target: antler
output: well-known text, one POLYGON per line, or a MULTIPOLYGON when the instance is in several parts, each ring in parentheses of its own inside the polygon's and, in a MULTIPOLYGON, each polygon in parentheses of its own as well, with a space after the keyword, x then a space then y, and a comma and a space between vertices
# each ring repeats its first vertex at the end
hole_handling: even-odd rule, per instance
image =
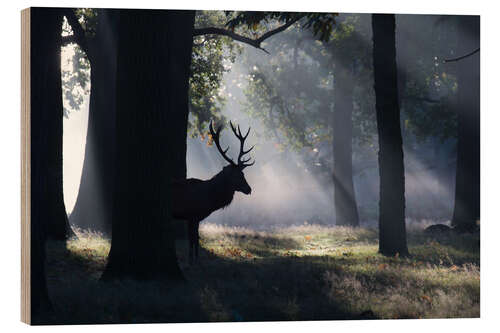
POLYGON ((251 128, 250 126, 247 132, 244 136, 243 136, 241 132, 239 124, 237 127, 238 131, 237 132, 235 128, 231 121, 230 120, 230 125, 234 134, 240 141, 240 152, 238 158, 238 166, 242 169, 243 169, 254 164, 256 162, 254 161, 251 163, 246 163, 250 161, 251 157, 246 158, 248 159, 242 160, 242 158, 244 155, 249 153, 254 147, 254 146, 245 151, 244 148, 244 143, 249 134, 251 128))
POLYGON ((212 121, 211 121, 209 126, 209 130, 213 140, 218 150, 224 159, 232 165, 236 166, 236 165, 233 160, 229 158, 226 154, 229 149, 229 145, 224 151, 220 146, 219 137, 222 126, 218 127, 217 131, 214 131, 212 121))

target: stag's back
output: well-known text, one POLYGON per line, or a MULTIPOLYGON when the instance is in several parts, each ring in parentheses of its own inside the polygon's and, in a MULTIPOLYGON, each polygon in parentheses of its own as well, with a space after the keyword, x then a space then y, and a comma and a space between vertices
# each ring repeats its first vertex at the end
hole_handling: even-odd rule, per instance
POLYGON ((172 193, 172 203, 173 217, 178 219, 193 220, 201 220, 211 214, 209 200, 210 196, 207 181, 191 178, 189 179, 172 181, 171 185, 172 193))

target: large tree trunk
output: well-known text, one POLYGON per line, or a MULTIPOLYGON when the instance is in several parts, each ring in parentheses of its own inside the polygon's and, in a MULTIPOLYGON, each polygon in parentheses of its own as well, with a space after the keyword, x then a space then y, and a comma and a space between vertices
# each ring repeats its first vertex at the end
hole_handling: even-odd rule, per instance
POLYGON ((385 255, 408 255, 406 238, 405 217, 405 198, 404 169, 400 117, 400 112, 398 104, 398 91, 396 61, 395 34, 395 16, 391 14, 373 14, 372 18, 373 38, 373 56, 377 122, 379 139, 380 204, 379 213, 379 252, 385 255))
POLYGON ((359 217, 355 197, 352 168, 352 126, 353 98, 354 80, 352 72, 342 66, 339 65, 335 72, 335 84, 334 95, 335 105, 333 117, 333 148, 334 168, 333 172, 334 192, 334 197, 336 217, 336 225, 359 226, 359 217))
POLYGON ((31 115, 31 311, 33 323, 43 320, 42 315, 51 308, 47 290, 45 271, 45 243, 47 238, 64 240, 70 231, 64 207, 62 187, 62 126, 63 114, 60 63, 60 45, 62 21, 61 13, 57 9, 37 8, 31 8, 31 15, 31 115))
MULTIPOLYGON (((64 240, 73 234, 68 222, 64 202, 62 176, 63 167, 62 162, 63 118, 60 47, 61 43, 62 17, 60 11, 38 9, 34 8, 32 16, 36 20, 32 25, 32 82, 32 136, 33 162, 40 168, 34 176, 46 178, 36 184, 45 188, 33 189, 42 193, 45 201, 43 213, 40 217, 43 221, 47 239, 64 240)), ((39 205, 37 196, 36 200, 35 205, 39 205)))
POLYGON ((141 11, 121 10, 120 15, 117 72, 116 159, 113 213, 113 234, 111 248, 103 279, 121 278, 182 280, 175 252, 174 235, 172 231, 170 203, 170 184, 175 168, 171 164, 179 158, 175 138, 179 129, 173 129, 178 119, 188 116, 181 113, 187 112, 187 96, 194 21, 194 11, 165 11, 147 10, 141 11))
POLYGON ((34 24, 32 24, 31 34, 33 42, 32 47, 32 89, 33 93, 32 102, 32 126, 33 130, 32 145, 36 159, 35 163, 39 163, 40 170, 36 177, 46 177, 41 184, 46 188, 42 189, 46 207, 41 218, 44 219, 46 235, 47 239, 62 240, 74 235, 69 225, 64 203, 63 186, 62 146, 63 140, 63 114, 61 76, 61 60, 60 53, 62 22, 62 16, 60 11, 53 10, 33 9, 34 24), (47 21, 47 26, 44 25, 44 20, 47 21))
POLYGON ((89 41, 88 46, 89 51, 87 55, 91 62, 91 86, 88 127, 83 168, 77 200, 70 216, 71 223, 81 228, 99 231, 109 236, 111 232, 113 179, 114 175, 115 141, 115 103, 117 43, 117 27, 119 15, 117 10, 99 9, 98 14, 98 22, 95 37, 89 41))
MULTIPOLYGON (((461 231, 474 231, 477 227, 476 221, 480 220, 480 69, 479 52, 456 62, 458 85, 458 101, 457 105, 458 119, 457 163, 456 178, 455 203, 452 224, 461 231)), ((480 16, 463 16, 459 22, 459 39, 458 56, 468 54, 479 47, 480 27, 480 16)))

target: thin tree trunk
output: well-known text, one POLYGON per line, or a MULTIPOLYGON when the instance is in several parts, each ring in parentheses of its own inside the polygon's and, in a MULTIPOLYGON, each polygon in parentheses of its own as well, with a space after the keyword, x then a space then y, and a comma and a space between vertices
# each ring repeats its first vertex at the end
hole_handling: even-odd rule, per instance
POLYGON ((396 58, 395 37, 395 16, 388 14, 373 14, 372 18, 373 38, 373 56, 376 102, 377 123, 379 139, 380 204, 379 215, 379 252, 385 255, 408 255, 405 222, 405 198, 404 169, 400 117, 400 112, 398 104, 398 92, 396 58))
POLYGON ((122 10, 120 14, 117 72, 117 106, 116 131, 116 172, 113 211, 113 234, 111 248, 103 280, 119 278, 181 280, 182 274, 177 263, 170 208, 170 182, 176 167, 171 164, 177 160, 179 153, 175 138, 180 130, 171 128, 178 118, 187 117, 187 95, 194 23, 194 12, 190 11, 122 10))
POLYGON ((96 34, 88 43, 89 52, 88 56, 91 61, 91 86, 88 127, 83 167, 77 200, 70 216, 71 223, 81 228, 99 231, 109 236, 111 232, 113 180, 115 151, 115 115, 116 111, 115 104, 117 41, 117 27, 119 15, 117 10, 102 9, 98 11, 98 21, 96 34))
MULTIPOLYGON (((471 232, 477 229, 476 221, 480 220, 480 67, 479 54, 477 53, 471 56, 456 62, 458 86, 458 101, 457 105, 458 119, 457 163, 456 178, 455 201, 452 223, 458 230, 471 232)), ((480 16, 463 16, 459 22, 459 30, 460 34, 458 52, 459 56, 471 52, 479 47, 480 27, 480 16)))
POLYGON ((333 172, 334 192, 334 199, 337 225, 359 226, 359 217, 355 197, 352 168, 352 128, 353 98, 354 80, 352 72, 339 65, 335 73, 335 85, 334 94, 335 106, 333 116, 333 148, 334 168, 333 172))

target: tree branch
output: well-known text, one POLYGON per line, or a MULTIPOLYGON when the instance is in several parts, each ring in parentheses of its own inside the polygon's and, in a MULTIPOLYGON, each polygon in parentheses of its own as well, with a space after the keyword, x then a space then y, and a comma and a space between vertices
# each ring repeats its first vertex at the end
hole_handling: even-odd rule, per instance
POLYGON ((300 15, 295 18, 275 29, 269 31, 264 34, 260 37, 256 39, 254 39, 238 34, 233 31, 221 28, 214 27, 210 27, 194 29, 193 36, 210 35, 220 35, 229 37, 235 40, 252 46, 263 51, 268 54, 270 53, 265 49, 261 47, 261 43, 272 36, 276 34, 285 30, 292 25, 302 18, 305 15, 300 15))
POLYGON ((447 59, 443 60, 443 63, 454 62, 458 61, 473 55, 481 50, 479 49, 481 48, 477 48, 477 49, 465 55, 461 56, 457 58, 447 59))
POLYGON ((194 29, 193 36, 210 35, 220 35, 229 37, 235 40, 252 46, 256 48, 260 49, 269 54, 269 52, 261 47, 258 39, 252 39, 242 35, 240 35, 230 30, 214 27, 208 27, 202 28, 194 29))
POLYGON ((63 8, 62 11, 72 29, 73 33, 73 42, 76 42, 80 47, 86 54, 89 61, 91 62, 91 56, 88 44, 87 38, 85 35, 85 31, 82 27, 77 18, 72 8, 63 8))
POLYGON ((266 39, 276 34, 285 30, 303 17, 305 16, 303 15, 298 15, 298 16, 291 20, 287 23, 277 28, 267 32, 259 38, 257 40, 259 44, 265 40, 266 39))
POLYGON ((78 43, 74 35, 66 35, 68 36, 63 36, 61 40, 61 46, 65 46, 72 43, 78 43))

